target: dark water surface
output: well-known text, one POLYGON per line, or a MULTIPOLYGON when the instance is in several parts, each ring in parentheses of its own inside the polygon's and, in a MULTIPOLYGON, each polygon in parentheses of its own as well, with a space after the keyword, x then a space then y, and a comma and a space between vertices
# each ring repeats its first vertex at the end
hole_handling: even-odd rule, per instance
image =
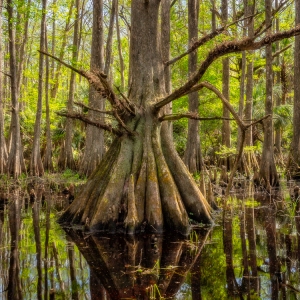
POLYGON ((34 201, 30 201, 28 193, 19 188, 15 188, 1 195, 0 208, 0 299, 91 299, 95 300, 132 299, 294 299, 300 299, 300 215, 298 202, 289 196, 296 183, 291 182, 285 192, 271 197, 266 193, 249 196, 249 191, 241 191, 225 204, 222 199, 218 200, 223 209, 216 213, 216 225, 212 228, 197 228, 185 239, 175 235, 140 235, 136 237, 89 235, 73 228, 62 228, 55 222, 63 208, 68 205, 68 198, 51 192, 46 189, 36 189, 34 201))

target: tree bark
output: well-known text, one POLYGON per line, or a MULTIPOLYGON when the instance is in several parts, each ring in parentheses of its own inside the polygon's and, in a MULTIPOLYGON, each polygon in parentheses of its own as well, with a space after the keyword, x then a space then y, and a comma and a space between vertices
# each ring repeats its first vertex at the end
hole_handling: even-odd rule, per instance
MULTIPOLYGON (((37 105, 36 118, 34 128, 33 146, 31 158, 30 163, 30 174, 33 176, 41 176, 44 174, 44 170, 41 157, 40 145, 41 129, 42 112, 43 92, 44 65, 44 54, 39 53, 39 65, 38 88, 38 96, 37 105)), ((42 14, 41 23, 40 44, 40 48, 43 52, 45 50, 46 38, 46 14, 47 0, 42 0, 42 14)))
MULTIPOLYGON (((103 157, 105 151, 104 146, 104 131, 92 125, 87 125, 86 132, 86 146, 84 152, 83 158, 82 158, 79 171, 81 175, 89 176, 100 162, 103 157)), ((104 66, 103 59, 104 61, 103 40, 103 0, 93 0, 93 21, 92 40, 91 59, 90 66, 91 70, 95 69, 102 70, 104 66)), ((100 110, 104 111, 105 99, 91 85, 89 93, 89 106, 100 110)), ((90 110, 88 115, 90 119, 94 121, 98 120, 103 121, 104 118, 102 114, 97 119, 97 112, 90 110)))
MULTIPOLYGON (((184 157, 184 161, 188 169, 192 173, 200 172, 203 168, 203 163, 201 151, 200 137, 199 132, 199 128, 200 124, 198 120, 189 119, 188 124, 188 130, 187 143, 185 152, 184 157)), ((191 47, 194 41, 198 39, 198 29, 199 7, 199 0, 188 0, 188 31, 189 47, 191 47)), ((189 112, 194 113, 198 113, 199 101, 198 91, 193 93, 189 94, 189 112)), ((189 77, 191 77, 197 69, 197 50, 189 54, 189 58, 188 67, 189 77)))

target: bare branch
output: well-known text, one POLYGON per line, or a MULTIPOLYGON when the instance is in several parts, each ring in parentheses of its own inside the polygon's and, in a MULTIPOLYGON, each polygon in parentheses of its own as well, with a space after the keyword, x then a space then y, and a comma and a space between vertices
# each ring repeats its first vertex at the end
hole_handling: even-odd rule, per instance
POLYGON ((262 123, 262 121, 272 116, 269 114, 263 117, 258 120, 255 121, 251 123, 246 125, 247 129, 252 126, 257 124, 258 123, 262 123))
MULTIPOLYGON (((266 31, 269 28, 265 28, 262 32, 263 27, 264 29, 265 24, 265 20, 264 20, 255 31, 254 34, 255 37, 257 38, 262 35, 262 33, 266 31)), ((280 2, 277 8, 272 11, 272 18, 274 18, 277 13, 285 6, 285 4, 289 2, 289 0, 285 0, 285 1, 280 2)))
POLYGON ((83 122, 88 124, 102 129, 110 132, 118 136, 122 136, 123 134, 123 133, 120 129, 112 127, 111 125, 104 123, 100 122, 96 122, 91 120, 84 115, 83 114, 73 113, 69 113, 57 112, 58 115, 63 116, 69 118, 81 120, 83 122))
POLYGON ((289 45, 275 52, 272 56, 273 59, 278 56, 282 53, 289 49, 291 46, 292 48, 292 44, 289 44, 289 45))
POLYGON ((194 51, 203 45, 207 42, 211 40, 215 37, 220 34, 226 30, 231 26, 246 19, 254 17, 260 13, 256 13, 255 15, 249 16, 245 18, 237 20, 227 25, 223 26, 208 34, 203 37, 194 43, 187 51, 176 57, 172 59, 167 62, 165 62, 165 66, 168 66, 173 64, 190 53, 194 51))
POLYGON ((122 111, 124 111, 124 107, 122 107, 121 103, 114 93, 112 89, 106 79, 107 77, 106 75, 99 71, 86 71, 79 69, 78 69, 71 65, 63 61, 57 57, 50 54, 44 51, 40 50, 39 51, 39 52, 50 57, 54 59, 68 68, 82 76, 87 79, 92 86, 96 89, 96 91, 101 93, 103 97, 107 98, 113 107, 114 107, 122 111))
POLYGON ((39 50, 39 52, 44 54, 56 60, 73 71, 77 73, 86 78, 89 82, 95 89, 97 92, 101 93, 103 97, 108 99, 111 104, 113 108, 113 115, 118 122, 129 134, 134 134, 125 126, 123 118, 120 116, 126 114, 124 115, 132 114, 132 110, 131 110, 129 105, 118 99, 110 85, 107 80, 107 76, 98 70, 94 71, 88 71, 80 70, 64 62, 60 59, 46 52, 39 50))
POLYGON ((246 130, 246 126, 238 114, 234 109, 230 103, 218 89, 214 86, 208 82, 202 82, 201 84, 206 88, 210 90, 216 94, 221 100, 226 107, 230 112, 236 121, 241 130, 246 130))
POLYGON ((9 74, 2 71, 0 71, 0 72, 6 76, 11 78, 12 76, 9 74))
POLYGON ((171 4, 170 5, 171 8, 174 6, 177 1, 178 0, 173 0, 171 4))
POLYGON ((233 53, 240 52, 246 50, 256 50, 274 42, 300 34, 300 23, 296 27, 289 30, 276 33, 267 36, 263 38, 259 41, 255 42, 253 38, 247 37, 241 40, 237 41, 230 41, 224 42, 217 46, 209 52, 205 60, 203 61, 195 75, 182 86, 155 104, 155 108, 158 109, 188 93, 199 81, 202 77, 210 65, 218 58, 228 54, 233 53))
POLYGON ((160 122, 165 121, 175 121, 183 118, 187 118, 197 120, 203 121, 206 120, 235 120, 231 118, 217 117, 198 117, 200 116, 196 113, 183 113, 181 114, 176 114, 164 115, 159 118, 159 120, 160 122))
POLYGON ((79 102, 74 102, 74 104, 82 108, 86 108, 85 109, 101 113, 111 115, 113 115, 113 112, 111 111, 106 111, 100 110, 96 108, 93 108, 88 106, 83 103, 79 102))

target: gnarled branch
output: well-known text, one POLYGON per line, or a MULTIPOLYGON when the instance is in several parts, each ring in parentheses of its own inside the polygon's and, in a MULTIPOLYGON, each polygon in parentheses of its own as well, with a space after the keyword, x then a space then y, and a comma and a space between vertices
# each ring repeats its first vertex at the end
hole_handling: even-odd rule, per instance
POLYGON ((180 114, 174 114, 164 115, 159 118, 159 120, 160 122, 165 121, 175 121, 183 118, 187 118, 197 120, 203 121, 208 120, 235 120, 231 118, 217 117, 198 117, 200 116, 196 113, 182 113, 180 114))
POLYGON ((106 111, 100 110, 96 108, 93 108, 88 106, 83 103, 79 102, 74 102, 74 104, 82 108, 86 108, 85 109, 97 112, 104 114, 113 115, 113 112, 111 111, 106 111))
POLYGON ((240 52, 246 50, 256 50, 274 42, 300 34, 300 23, 297 26, 289 30, 276 33, 267 36, 263 38, 259 41, 255 42, 255 38, 248 37, 238 41, 230 41, 222 43, 214 48, 208 53, 207 58, 203 61, 195 75, 182 86, 155 104, 154 107, 158 110, 162 107, 186 94, 197 84, 204 74, 210 65, 218 58, 228 54, 233 53, 240 52))
MULTIPOLYGON (((68 68, 82 76, 88 80, 89 82, 95 89, 98 92, 105 98, 107 98, 110 103, 116 111, 116 114, 121 115, 125 113, 133 114, 132 113, 127 104, 126 106, 115 94, 113 90, 107 80, 107 76, 103 73, 97 70, 87 71, 75 68, 75 67, 63 61, 59 58, 39 49, 39 52, 50 57, 54 59, 68 68)), ((116 116, 116 120, 117 119, 121 118, 116 116)))
POLYGON ((118 136, 121 136, 125 133, 120 130, 120 129, 112 127, 111 125, 105 123, 93 121, 86 117, 85 115, 77 113, 69 113, 57 112, 58 115, 63 116, 69 118, 76 119, 80 120, 85 123, 102 129, 112 133, 118 136))
POLYGON ((182 58, 191 53, 206 43, 211 40, 218 35, 225 31, 229 27, 237 23, 249 18, 255 17, 255 16, 260 13, 256 13, 255 15, 249 16, 245 18, 237 20, 229 24, 216 29, 216 30, 204 36, 194 43, 187 51, 176 57, 166 62, 165 61, 165 66, 168 66, 173 64, 182 58))
POLYGON ((199 85, 201 84, 204 87, 210 90, 216 94, 221 100, 226 107, 232 115, 236 121, 238 125, 243 131, 247 129, 246 126, 238 114, 234 109, 230 103, 220 91, 214 86, 211 83, 207 82, 201 82, 199 85))

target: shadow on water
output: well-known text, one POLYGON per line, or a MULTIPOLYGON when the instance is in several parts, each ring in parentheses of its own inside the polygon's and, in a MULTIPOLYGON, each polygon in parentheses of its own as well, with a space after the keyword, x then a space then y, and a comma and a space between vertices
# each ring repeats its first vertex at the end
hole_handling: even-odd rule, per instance
POLYGON ((224 204, 223 199, 217 199, 224 208, 215 215, 217 225, 209 230, 202 228, 195 229, 187 239, 176 235, 139 235, 135 237, 116 235, 96 236, 72 228, 62 228, 55 222, 61 210, 65 209, 69 201, 63 193, 55 194, 45 187, 41 186, 29 192, 20 188, 14 188, 0 195, 0 299, 79 299, 105 300, 126 299, 176 299, 180 300, 211 299, 300 299, 300 212, 299 189, 294 183, 285 193, 277 192, 270 195, 265 192, 254 193, 250 188, 235 194, 224 204))

